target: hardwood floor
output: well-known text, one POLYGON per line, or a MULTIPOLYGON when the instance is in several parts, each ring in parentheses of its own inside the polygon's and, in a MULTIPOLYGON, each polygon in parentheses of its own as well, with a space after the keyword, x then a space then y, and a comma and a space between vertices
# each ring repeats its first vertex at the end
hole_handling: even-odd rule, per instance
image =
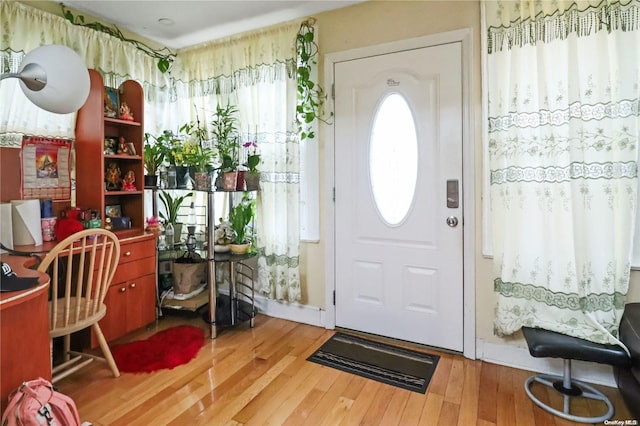
MULTIPOLYGON (((196 358, 186 365, 150 374, 123 374, 117 379, 112 377, 106 364, 97 362, 57 383, 58 389, 75 399, 82 420, 92 422, 95 426, 110 425, 342 425, 479 425, 573 425, 536 407, 525 394, 522 383, 532 373, 443 353, 426 394, 414 393, 309 362, 305 359, 334 333, 330 330, 259 315, 252 330, 246 324, 220 330, 216 340, 208 339, 196 358)), ((187 323, 206 328, 206 324, 198 318, 167 316, 148 329, 128 336, 128 340, 137 340, 174 325, 187 323)), ((616 410, 613 420, 633 419, 616 389, 599 386, 612 400, 616 410)), ((584 402, 578 406, 581 414, 597 413, 595 404, 584 402)), ((560 401, 556 396, 546 393, 545 398, 560 401)))

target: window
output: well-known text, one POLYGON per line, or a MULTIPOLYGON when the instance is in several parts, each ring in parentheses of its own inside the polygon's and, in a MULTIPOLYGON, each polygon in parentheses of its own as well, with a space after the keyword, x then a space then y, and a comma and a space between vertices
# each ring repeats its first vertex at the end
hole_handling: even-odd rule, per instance
POLYGON ((370 178, 372 194, 379 213, 385 222, 390 225, 399 225, 406 216, 413 202, 417 180, 418 162, 418 151, 415 122, 408 104, 402 95, 395 93, 387 96, 381 103, 376 111, 372 126, 370 145, 370 178))

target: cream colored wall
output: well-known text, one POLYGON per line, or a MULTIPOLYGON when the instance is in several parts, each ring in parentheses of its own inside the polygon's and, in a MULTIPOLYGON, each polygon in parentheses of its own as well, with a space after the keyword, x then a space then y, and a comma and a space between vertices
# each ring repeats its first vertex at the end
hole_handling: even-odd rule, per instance
MULTIPOLYGON (((59 0, 19 0, 19 2, 35 8, 37 8, 58 16, 63 16, 59 0)), ((122 28, 119 28, 123 35, 127 38, 133 39, 143 43, 152 48, 156 49, 160 49, 164 47, 156 42, 145 38, 139 35, 122 28)), ((99 23, 110 25, 111 23, 103 21, 83 12, 80 12, 73 8, 65 5, 65 9, 69 9, 76 17, 82 15, 87 23, 94 22, 101 22, 99 23)))

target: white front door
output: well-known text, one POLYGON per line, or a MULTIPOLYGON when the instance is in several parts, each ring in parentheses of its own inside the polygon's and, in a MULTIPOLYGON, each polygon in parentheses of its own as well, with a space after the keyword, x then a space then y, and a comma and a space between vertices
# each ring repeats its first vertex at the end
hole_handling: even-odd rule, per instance
POLYGON ((335 63, 335 297, 336 326, 458 351, 463 349, 462 102, 462 49, 460 41, 335 63))

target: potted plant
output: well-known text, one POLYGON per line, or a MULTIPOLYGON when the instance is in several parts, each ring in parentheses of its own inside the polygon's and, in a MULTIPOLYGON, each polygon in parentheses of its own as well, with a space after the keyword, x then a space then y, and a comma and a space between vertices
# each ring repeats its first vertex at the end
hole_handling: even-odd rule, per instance
POLYGON ((253 141, 247 141, 243 146, 249 150, 247 156, 247 161, 243 164, 247 169, 244 178, 246 185, 246 190, 250 191, 259 189, 259 181, 260 177, 258 169, 260 162, 260 156, 257 150, 257 142, 253 141))
POLYGON ((189 192, 183 195, 173 197, 169 192, 162 190, 159 195, 159 197, 164 207, 165 211, 159 213, 160 217, 163 221, 165 227, 169 224, 171 224, 173 228, 176 241, 179 241, 182 229, 182 223, 178 222, 177 221, 178 212, 180 207, 185 200, 193 195, 193 193, 189 192))
POLYGON ((187 187, 187 175, 188 169, 184 161, 184 149, 183 140, 178 136, 173 136, 172 141, 171 139, 169 153, 167 157, 170 165, 175 171, 176 188, 183 189, 187 187))
POLYGON ((211 122, 212 129, 211 131, 218 154, 220 162, 219 171, 224 174, 228 174, 223 178, 227 183, 223 185, 225 190, 232 191, 236 189, 238 163, 238 142, 237 119, 235 115, 238 111, 234 105, 228 104, 224 108, 220 103, 216 107, 216 111, 211 122))
POLYGON ((145 133, 144 156, 144 165, 147 173, 144 178, 144 187, 157 187, 158 169, 163 163, 165 155, 165 149, 162 144, 162 142, 148 133, 145 133), (154 143, 150 142, 150 138, 152 138, 156 141, 154 143))
POLYGON ((229 213, 229 223, 233 233, 233 239, 230 245, 231 252, 235 254, 245 254, 251 246, 250 235, 247 234, 248 228, 252 221, 255 215, 255 201, 245 194, 241 202, 233 207, 229 213))
POLYGON ((209 173, 212 162, 216 154, 213 150, 205 145, 205 139, 206 133, 205 129, 200 128, 199 124, 187 123, 180 128, 188 136, 188 140, 183 144, 182 151, 184 164, 189 167, 189 172, 193 179, 194 183, 194 188, 198 190, 210 190, 209 179, 209 173))

